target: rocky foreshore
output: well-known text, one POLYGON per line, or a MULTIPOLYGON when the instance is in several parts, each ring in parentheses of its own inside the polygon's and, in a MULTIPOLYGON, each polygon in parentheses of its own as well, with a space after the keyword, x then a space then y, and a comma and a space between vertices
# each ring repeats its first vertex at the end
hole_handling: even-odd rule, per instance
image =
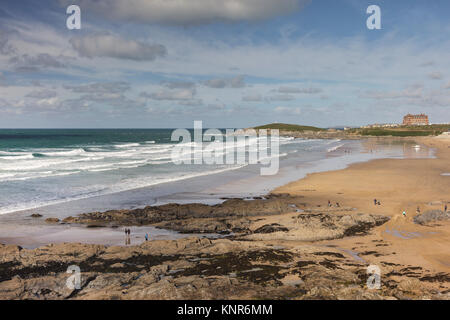
POLYGON ((439 284, 450 281, 450 274, 435 273, 420 267, 381 261, 384 271, 381 290, 371 290, 366 286, 368 261, 360 257, 385 256, 377 252, 362 252, 358 255, 332 246, 315 245, 317 241, 370 234, 372 229, 387 222, 390 218, 380 215, 358 213, 352 208, 342 207, 306 208, 302 198, 279 194, 257 199, 227 199, 222 204, 211 206, 200 204, 171 204, 140 209, 88 213, 66 219, 62 222, 111 227, 150 224, 182 232, 215 233, 229 234, 225 238, 215 239, 194 237, 176 240, 150 241, 134 246, 108 246, 70 243, 49 245, 31 250, 12 245, 0 245, 0 299, 412 299, 449 299, 449 289, 439 284), (67 285, 69 265, 79 267, 81 277, 80 287, 71 289, 67 285))
POLYGON ((85 213, 78 216, 65 218, 62 223, 72 223, 83 224, 89 227, 113 226, 150 225, 183 233, 205 233, 232 234, 236 237, 243 237, 254 240, 260 240, 272 238, 272 233, 277 233, 278 239, 313 241, 339 238, 359 234, 363 234, 372 228, 386 222, 390 219, 381 215, 355 214, 353 208, 320 208, 306 210, 303 196, 294 197, 284 194, 271 194, 261 199, 226 199, 223 203, 215 205, 209 205, 197 203, 185 204, 177 204, 173 203, 159 206, 150 206, 140 209, 85 213), (258 226, 261 217, 282 215, 289 212, 297 212, 285 226, 275 223, 258 226))
POLYGON ((253 199, 225 199, 223 203, 215 205, 208 205, 199 203, 181 204, 172 203, 158 206, 148 206, 142 209, 124 210, 114 210, 103 212, 94 212, 81 214, 75 217, 70 216, 64 219, 62 223, 72 223, 83 224, 89 226, 115 226, 152 225, 185 233, 219 233, 244 232, 248 231, 249 221, 249 217, 273 215, 285 213, 297 210, 305 205, 303 197, 292 197, 282 194, 276 195, 269 195, 263 198, 253 199))
POLYGON ((138 246, 120 247, 68 243, 48 246, 30 250, 10 245, 0 245, 0 299, 449 299, 449 291, 437 290, 435 284, 440 281, 449 281, 449 275, 432 273, 419 267, 396 265, 385 262, 383 267, 390 272, 384 276, 380 290, 367 289, 366 264, 335 248, 320 248, 308 245, 297 246, 293 245, 276 246, 259 242, 222 239, 212 240, 193 237, 179 240, 145 242, 138 246), (80 288, 69 288, 66 283, 69 276, 67 267, 75 265, 80 268, 80 288))

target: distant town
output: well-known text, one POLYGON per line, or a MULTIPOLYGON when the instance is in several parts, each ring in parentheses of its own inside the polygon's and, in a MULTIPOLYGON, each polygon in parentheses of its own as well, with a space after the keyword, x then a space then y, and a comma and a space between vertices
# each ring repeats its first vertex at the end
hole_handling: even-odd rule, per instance
MULTIPOLYGON (((377 128, 392 128, 404 126, 426 126, 430 125, 430 123, 428 115, 421 113, 423 114, 408 114, 403 117, 403 119, 402 123, 390 123, 378 124, 378 123, 361 126, 360 128, 364 129, 377 128)), ((352 128, 348 127, 347 127, 343 130, 348 130, 352 128)), ((446 124, 450 124, 448 123, 443 123, 446 124)))
POLYGON ((278 123, 273 123, 251 128, 256 130, 265 129, 278 129, 281 135, 298 137, 302 138, 323 139, 358 139, 364 136, 393 136, 402 137, 425 136, 450 135, 450 123, 431 124, 428 115, 423 114, 408 114, 403 117, 402 123, 372 124, 358 127, 322 128, 310 126, 292 124, 278 123))

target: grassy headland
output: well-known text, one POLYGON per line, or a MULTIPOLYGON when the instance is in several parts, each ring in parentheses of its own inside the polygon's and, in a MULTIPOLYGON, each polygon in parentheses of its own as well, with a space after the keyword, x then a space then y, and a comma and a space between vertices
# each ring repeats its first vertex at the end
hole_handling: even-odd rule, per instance
POLYGON ((326 129, 316 127, 312 126, 297 125, 293 124, 276 123, 272 123, 270 124, 254 127, 253 129, 259 130, 260 129, 277 129, 281 131, 325 131, 326 129))
POLYGON ((405 126, 391 127, 353 128, 345 130, 329 129, 321 128, 312 126, 278 123, 272 123, 252 128, 257 130, 262 129, 278 129, 281 135, 292 135, 307 138, 355 138, 365 136, 377 136, 381 137, 385 136, 402 137, 436 136, 440 135, 444 132, 450 131, 450 124, 437 124, 422 126, 405 126))

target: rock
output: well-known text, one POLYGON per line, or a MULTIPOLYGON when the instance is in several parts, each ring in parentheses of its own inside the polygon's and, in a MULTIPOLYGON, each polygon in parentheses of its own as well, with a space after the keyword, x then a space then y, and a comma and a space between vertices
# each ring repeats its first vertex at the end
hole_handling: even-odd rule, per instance
POLYGON ((415 223, 423 225, 427 224, 431 222, 441 221, 450 219, 450 213, 448 212, 446 213, 440 210, 430 210, 423 213, 424 214, 416 215, 413 219, 415 223))
POLYGON ((6 281, 0 282, 0 295, 1 299, 6 299, 10 300, 14 299, 18 299, 24 291, 24 284, 21 278, 16 276, 12 279, 8 281, 6 281))
MULTIPOLYGON (((12 246, 0 245, 0 257, 5 257, 0 263, 0 299, 31 299, 35 300, 50 299, 201 299, 390 299, 394 297, 420 299, 424 298, 439 299, 450 298, 443 286, 448 276, 444 274, 421 273, 420 269, 414 268, 421 280, 407 280, 402 283, 392 279, 388 273, 383 273, 383 287, 377 292, 366 289, 366 270, 353 264, 351 259, 329 249, 325 252, 318 252, 316 247, 305 245, 297 245, 280 248, 259 242, 237 241, 226 239, 208 239, 192 237, 187 239, 150 241, 134 246, 118 247, 70 243, 43 246, 36 249, 22 249, 12 246), (81 271, 81 288, 76 290, 66 287, 66 281, 71 275, 66 272, 69 265, 78 265, 81 271)), ((391 273, 395 275, 410 270, 413 266, 394 265, 391 273)))
POLYGON ((284 227, 277 223, 275 223, 268 225, 264 225, 261 227, 255 230, 254 233, 266 233, 281 232, 285 232, 289 231, 289 229, 285 227, 284 227))
POLYGON ((261 230, 257 230, 252 234, 245 236, 245 239, 252 240, 282 240, 305 241, 315 241, 337 239, 349 236, 364 235, 368 233, 373 228, 383 224, 389 220, 387 216, 363 214, 340 215, 325 213, 302 213, 294 217, 294 222, 290 225, 288 230, 276 228, 284 228, 276 225, 274 230, 285 231, 283 232, 264 233, 259 231, 271 231, 272 228, 269 225, 263 226, 261 230))
POLYGON ((41 214, 33 213, 35 214, 31 214, 30 217, 35 218, 39 218, 43 216, 41 214))
POLYGON ((420 295, 420 293, 424 291, 424 287, 421 281, 417 279, 413 278, 409 278, 399 283, 398 288, 406 293, 420 295))
POLYGON ((133 225, 144 225, 162 223, 167 223, 164 227, 179 231, 196 230, 192 226, 188 228, 184 227, 185 223, 180 221, 195 219, 213 219, 216 221, 209 221, 209 225, 202 226, 203 232, 226 231, 233 229, 227 225, 229 219, 237 219, 245 217, 271 215, 285 213, 294 211, 292 205, 300 205, 303 197, 292 197, 286 194, 279 195, 271 195, 263 199, 246 200, 242 199, 227 199, 223 203, 215 205, 209 205, 197 203, 183 204, 177 204, 173 203, 157 206, 148 206, 144 208, 129 210, 112 210, 104 212, 96 212, 81 214, 76 217, 67 217, 62 222, 89 224, 94 225, 99 224, 103 225, 105 224, 126 226, 133 225))
POLYGON ((71 216, 67 217, 64 219, 63 220, 64 223, 76 223, 77 219, 74 217, 71 216))
POLYGON ((46 221, 44 222, 51 223, 57 223, 61 220, 57 218, 48 218, 44 220, 46 221))

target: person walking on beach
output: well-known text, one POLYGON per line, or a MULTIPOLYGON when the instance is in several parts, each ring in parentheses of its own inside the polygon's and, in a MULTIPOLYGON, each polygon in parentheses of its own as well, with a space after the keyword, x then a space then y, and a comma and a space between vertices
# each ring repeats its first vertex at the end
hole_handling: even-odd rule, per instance
POLYGON ((145 241, 148 241, 149 235, 148 237, 148 233, 146 233, 145 236, 145 241))
POLYGON ((444 207, 444 212, 447 212, 447 203, 444 207))
POLYGON ((374 201, 374 205, 377 205, 377 199, 375 197, 374 201))
POLYGON ((328 207, 331 207, 332 205, 330 200, 328 200, 328 207))
POLYGON ((406 211, 403 211, 402 213, 403 217, 406 217, 406 211))

